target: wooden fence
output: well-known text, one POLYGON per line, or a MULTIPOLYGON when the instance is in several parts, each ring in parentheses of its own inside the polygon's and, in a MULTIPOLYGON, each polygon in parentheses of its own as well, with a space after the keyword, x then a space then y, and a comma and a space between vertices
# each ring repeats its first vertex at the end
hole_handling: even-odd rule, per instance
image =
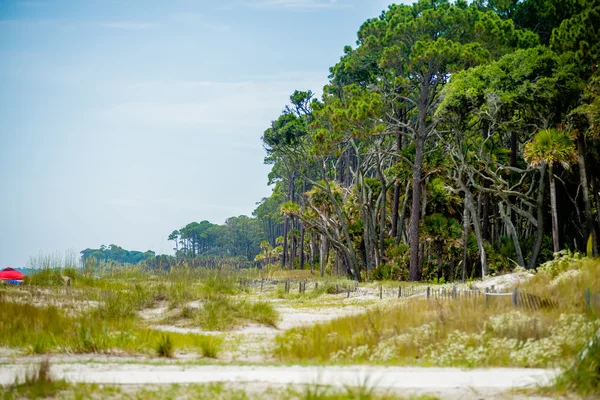
MULTIPOLYGON (((483 290, 452 287, 433 288, 428 286, 404 286, 400 285, 396 288, 386 288, 381 285, 377 287, 359 287, 358 282, 340 284, 323 281, 294 280, 256 279, 240 279, 240 286, 257 288, 261 292, 274 291, 282 284, 285 293, 297 292, 302 293, 313 290, 318 290, 324 284, 327 288, 327 293, 341 295, 347 298, 374 295, 381 299, 388 298, 405 298, 422 297, 428 300, 433 299, 482 299, 487 306, 494 297, 511 297, 511 306, 525 308, 531 310, 538 310, 546 308, 553 308, 559 306, 556 301, 526 292, 515 288, 510 292, 499 292, 494 285, 483 290)), ((586 306, 600 309, 600 294, 593 294, 586 288, 586 306)))
POLYGON ((593 293, 590 288, 585 288, 584 291, 584 296, 586 308, 588 310, 596 311, 600 309, 600 293, 593 293))

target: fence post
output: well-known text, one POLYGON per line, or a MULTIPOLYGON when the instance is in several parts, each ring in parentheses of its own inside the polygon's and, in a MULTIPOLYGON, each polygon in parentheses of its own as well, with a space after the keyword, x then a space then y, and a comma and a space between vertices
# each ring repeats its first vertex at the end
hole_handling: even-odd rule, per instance
POLYGON ((315 290, 319 289, 318 288, 318 282, 315 282, 315 290))
POLYGON ((430 297, 430 288, 428 285, 427 290, 427 294, 426 296, 428 300, 430 297))
POLYGON ((401 298, 402 287, 400 285, 399 287, 398 294, 398 298, 401 298))
POLYGON ((379 285, 379 291, 380 299, 382 299, 382 285, 379 285))
POLYGON ((265 278, 261 279, 261 286, 260 290, 262 293, 263 289, 264 279, 265 278))
POLYGON ((347 292, 347 298, 351 297, 350 296, 350 287, 348 287, 347 292))
POLYGON ((336 284, 336 294, 340 293, 339 292, 339 284, 336 284))
POLYGON ((455 286, 454 285, 452 292, 452 297, 454 300, 457 296, 456 297, 457 293, 457 290, 455 286))
POLYGON ((491 292, 494 293, 495 293, 495 285, 491 285, 491 292))
POLYGON ((515 307, 518 305, 518 293, 517 288, 513 288, 512 294, 511 301, 512 306, 515 307))
POLYGON ((486 286, 484 296, 484 303, 487 308, 488 305, 488 296, 489 290, 486 286))
POLYGON ((586 310, 590 310, 591 306, 591 292, 589 288, 585 288, 584 291, 584 296, 586 308, 586 310))

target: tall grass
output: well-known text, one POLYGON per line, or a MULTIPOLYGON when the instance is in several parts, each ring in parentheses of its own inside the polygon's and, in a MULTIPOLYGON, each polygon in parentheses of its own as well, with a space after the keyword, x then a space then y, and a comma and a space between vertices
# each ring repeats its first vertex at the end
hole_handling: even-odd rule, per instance
MULTIPOLYGON (((0 346, 21 348, 29 352, 41 354, 52 352, 77 353, 110 353, 115 351, 153 354, 161 339, 162 332, 141 327, 134 319, 120 318, 106 318, 100 313, 90 313, 80 316, 72 316, 55 306, 41 307, 9 301, 0 297, 0 346)), ((174 348, 194 350, 200 352, 207 346, 204 342, 208 340, 217 353, 221 343, 207 336, 200 335, 171 333, 170 335, 174 348)))
POLYGON ((293 329, 277 337, 274 353, 281 361, 324 362, 364 362, 388 364, 407 364, 462 366, 508 366, 539 367, 558 366, 566 359, 572 359, 600 325, 594 313, 586 314, 583 293, 583 287, 600 288, 600 263, 596 260, 570 261, 559 268, 544 268, 529 282, 520 289, 557 301, 558 307, 534 311, 510 306, 510 297, 491 297, 486 307, 482 297, 475 299, 440 300, 411 299, 390 307, 375 309, 359 315, 349 316, 314 326, 293 329))
POLYGON ((223 331, 235 328, 247 322, 255 322, 270 326, 276 327, 279 317, 278 313, 270 303, 261 301, 257 302, 249 302, 245 300, 234 299, 230 297, 221 295, 213 295, 203 299, 203 307, 197 311, 193 318, 197 324, 206 330, 212 330, 223 331))

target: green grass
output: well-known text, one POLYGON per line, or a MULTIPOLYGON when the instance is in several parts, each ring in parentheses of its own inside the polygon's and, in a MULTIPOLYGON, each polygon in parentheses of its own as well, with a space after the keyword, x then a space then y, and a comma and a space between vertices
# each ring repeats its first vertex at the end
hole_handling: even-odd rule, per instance
POLYGON ((255 322, 270 326, 276 327, 279 317, 278 313, 270 303, 261 301, 255 302, 250 302, 243 299, 235 299, 228 296, 218 295, 214 295, 204 299, 202 308, 197 311, 193 317, 196 324, 197 324, 205 330, 212 330, 223 331, 235 328, 247 322, 255 322))
POLYGON ((4 399, 23 398, 33 399, 53 397, 59 392, 68 388, 68 383, 64 380, 56 380, 51 376, 50 369, 50 364, 48 360, 44 360, 40 365, 38 369, 27 372, 23 382, 17 380, 14 384, 4 388, 0 388, 0 392, 4 399))
POLYGON ((23 385, 0 389, 0 393, 5 399, 22 398, 39 398, 47 396, 66 399, 106 398, 119 399, 143 399, 147 400, 162 399, 232 400, 403 400, 435 400, 436 397, 426 396, 406 397, 384 392, 379 392, 367 386, 361 385, 354 387, 350 386, 340 389, 318 385, 292 386, 281 388, 274 387, 261 390, 256 389, 246 390, 245 385, 231 385, 220 383, 179 385, 181 384, 135 386, 127 385, 119 386, 92 384, 69 384, 62 381, 30 388, 23 385))
POLYGON ((172 358, 174 357, 174 347, 173 342, 170 335, 165 333, 161 335, 156 349, 159 357, 163 357, 172 358))
MULTIPOLYGON (((105 319, 100 312, 77 316, 72 316, 55 306, 37 306, 9 301, 0 296, 0 346, 25 349, 29 353, 42 354, 54 352, 71 353, 110 353, 116 351, 132 353, 154 354, 163 334, 161 332, 143 327, 134 319, 105 319)), ((213 353, 218 352, 221 343, 203 335, 170 333, 174 348, 203 352, 204 339, 210 341, 213 353)))
POLYGON ((377 308, 363 313, 312 326, 293 329, 277 337, 273 355, 283 362, 355 363, 410 365, 434 365, 471 367, 494 366, 551 367, 559 366, 565 359, 571 360, 600 326, 594 312, 586 313, 583 298, 583 287, 588 286, 595 290, 600 282, 600 263, 596 260, 588 260, 575 265, 571 263, 558 272, 541 272, 520 289, 557 301, 558 307, 538 310, 510 307, 510 297, 491 297, 486 307, 483 298, 454 300, 420 299, 404 300, 394 305, 377 308))

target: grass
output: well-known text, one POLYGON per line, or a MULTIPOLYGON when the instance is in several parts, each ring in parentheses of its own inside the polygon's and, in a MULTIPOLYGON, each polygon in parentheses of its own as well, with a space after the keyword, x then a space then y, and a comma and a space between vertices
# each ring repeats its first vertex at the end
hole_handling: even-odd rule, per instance
MULTIPOLYGON (((116 319, 104 318, 102 313, 91 313, 87 315, 72 316, 55 306, 37 306, 9 301, 0 296, 0 346, 24 349, 30 353, 43 354, 52 352, 73 353, 111 353, 117 351, 123 352, 152 354, 162 339, 161 332, 143 327, 134 319, 116 319)), ((173 333, 169 335, 175 348, 202 351, 206 336, 202 335, 173 333)), ((213 353, 218 352, 220 343, 211 338, 209 347, 213 347, 213 353)))
POLYGON ((202 356, 204 357, 216 359, 222 347, 223 339, 219 337, 210 335, 205 336, 199 336, 197 342, 196 341, 197 346, 201 351, 202 356))
POLYGON ((243 299, 239 300, 226 296, 218 295, 214 295, 204 299, 202 308, 198 310, 194 316, 194 322, 206 330, 210 330, 225 331, 236 327, 249 321, 255 322, 270 326, 276 327, 279 317, 278 313, 270 303, 262 301, 250 302, 243 299))
POLYGON ((585 354, 575 360, 575 362, 565 368, 563 373, 556 380, 554 389, 564 393, 575 392, 588 398, 596 398, 600 397, 600 342, 596 339, 585 354))
POLYGON ((0 393, 2 393, 4 399, 23 398, 35 399, 42 398, 53 397, 59 392, 66 389, 69 386, 65 380, 56 380, 51 376, 50 369, 50 362, 47 360, 41 362, 38 369, 27 373, 23 382, 18 381, 4 389, 0 387, 0 393))
POLYGON ((533 311, 522 308, 511 308, 510 298, 491 298, 487 307, 482 298, 449 300, 426 299, 412 299, 390 306, 377 308, 358 315, 349 316, 313 326, 293 329, 277 337, 274 354, 282 362, 357 363, 409 365, 435 365, 473 367, 494 366, 551 367, 559 366, 564 360, 571 360, 600 326, 594 313, 586 313, 583 298, 583 287, 588 286, 595 290, 600 282, 600 263, 596 260, 588 260, 576 265, 571 261, 559 271, 548 272, 544 269, 520 289, 557 301, 558 307, 533 311), (572 273, 573 268, 580 272, 572 273))
POLYGON ((4 389, 0 388, 0 392, 5 399, 57 397, 67 399, 102 398, 125 399, 188 399, 211 400, 345 400, 435 400, 436 397, 426 396, 400 396, 390 393, 377 392, 370 387, 361 385, 354 387, 348 386, 341 389, 318 385, 292 386, 282 388, 270 387, 261 390, 255 387, 250 390, 242 385, 231 385, 220 383, 179 385, 175 384, 167 385, 119 386, 92 384, 68 384, 63 381, 51 381, 51 383, 37 384, 31 388, 24 385, 8 387, 4 389))
POLYGON ((156 348, 158 356, 161 357, 174 358, 174 347, 173 342, 169 334, 161 334, 160 338, 156 348))

